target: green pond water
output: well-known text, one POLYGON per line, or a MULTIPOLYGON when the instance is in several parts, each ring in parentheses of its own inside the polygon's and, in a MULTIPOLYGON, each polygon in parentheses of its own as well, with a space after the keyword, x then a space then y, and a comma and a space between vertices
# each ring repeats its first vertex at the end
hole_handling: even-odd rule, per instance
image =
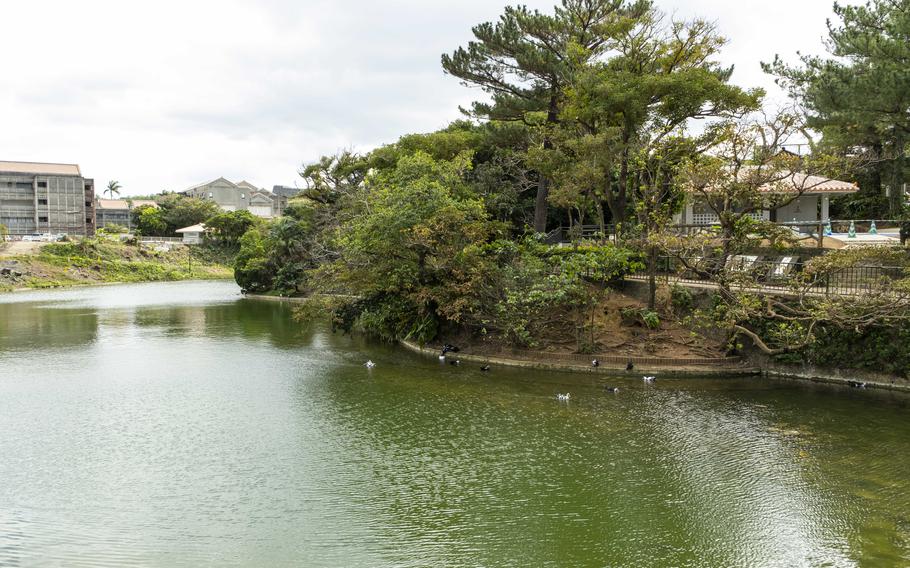
POLYGON ((450 367, 392 346, 298 326, 284 304, 242 299, 231 282, 189 282, 0 295, 0 566, 465 566, 906 566, 910 564, 910 402, 905 395, 755 379, 659 380, 651 386, 635 375, 619 378, 499 368, 483 374, 473 365, 450 367), (621 387, 616 395, 603 391, 604 383, 621 387), (568 404, 555 396, 569 392, 568 404))

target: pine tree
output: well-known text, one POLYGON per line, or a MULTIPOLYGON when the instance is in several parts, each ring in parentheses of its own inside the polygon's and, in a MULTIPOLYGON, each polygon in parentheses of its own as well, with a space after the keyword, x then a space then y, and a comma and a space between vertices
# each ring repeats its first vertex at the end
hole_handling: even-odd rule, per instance
POLYGON ((778 56, 773 63, 764 65, 766 71, 778 75, 778 83, 785 87, 808 110, 807 126, 823 133, 823 140, 853 153, 860 147, 873 157, 871 181, 873 191, 882 192, 882 177, 887 176, 890 188, 890 215, 899 216, 903 209, 907 141, 910 136, 910 0, 871 0, 862 6, 833 5, 840 23, 829 22, 827 46, 829 57, 801 56, 802 66, 787 66, 778 56))
MULTIPOLYGON (((533 122, 536 114, 545 116, 545 124, 551 126, 557 124, 564 100, 564 91, 580 56, 587 60, 596 58, 615 46, 615 39, 651 10, 651 0, 563 0, 551 15, 529 10, 525 6, 507 7, 497 23, 486 22, 472 28, 476 40, 448 55, 442 55, 442 65, 446 72, 461 79, 466 85, 479 86, 492 97, 492 102, 475 102, 469 114, 486 119, 533 122)), ((543 176, 539 182, 535 206, 534 230, 543 233, 546 229, 549 181, 543 176)), ((546 148, 553 144, 548 136, 543 143, 546 148)))

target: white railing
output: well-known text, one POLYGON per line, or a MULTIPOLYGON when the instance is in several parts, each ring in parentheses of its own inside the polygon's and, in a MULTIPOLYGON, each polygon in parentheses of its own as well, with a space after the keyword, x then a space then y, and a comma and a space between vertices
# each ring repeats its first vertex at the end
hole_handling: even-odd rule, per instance
POLYGON ((171 243, 183 243, 183 237, 164 237, 144 236, 139 238, 139 241, 145 243, 154 243, 158 242, 171 243))

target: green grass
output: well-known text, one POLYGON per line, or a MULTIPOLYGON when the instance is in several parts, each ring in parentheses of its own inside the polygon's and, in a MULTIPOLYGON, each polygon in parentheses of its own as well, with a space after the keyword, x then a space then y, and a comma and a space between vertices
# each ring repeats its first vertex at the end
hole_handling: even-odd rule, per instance
MULTIPOLYGON (((227 263, 230 259, 227 251, 217 250, 208 250, 204 247, 176 247, 168 251, 159 251, 97 239, 86 239, 78 242, 49 244, 43 247, 37 255, 17 257, 25 269, 24 287, 33 288, 48 288, 99 283, 123 282, 127 283, 197 279, 231 279, 234 273, 227 263)), ((13 286, 0 284, 9 288, 13 286)))

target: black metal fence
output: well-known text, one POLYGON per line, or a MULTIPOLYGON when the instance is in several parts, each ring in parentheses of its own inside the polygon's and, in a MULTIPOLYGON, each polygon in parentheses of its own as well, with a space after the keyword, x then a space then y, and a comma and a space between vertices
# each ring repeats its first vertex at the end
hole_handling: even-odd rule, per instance
MULTIPOLYGON (((889 266, 860 265, 820 272, 804 271, 805 265, 801 258, 789 256, 770 258, 753 255, 734 255, 724 261, 714 258, 690 258, 658 257, 656 269, 657 278, 664 283, 680 283, 716 287, 723 277, 731 287, 783 293, 796 293, 800 291, 819 294, 855 295, 888 289, 895 280, 907 277, 905 268, 889 266)), ((647 273, 639 273, 629 278, 637 280, 648 279, 647 273)))
MULTIPOLYGON (((888 231, 895 236, 902 224, 910 224, 907 220, 880 219, 854 220, 797 221, 780 221, 774 223, 780 226, 790 228, 806 238, 815 238, 819 247, 823 246, 822 238, 828 230, 835 234, 848 234, 851 226, 859 233, 869 233, 874 225, 877 231, 888 231)), ((604 242, 615 240, 617 227, 613 224, 595 225, 575 225, 570 227, 562 226, 548 233, 545 240, 551 244, 585 241, 604 242)), ((717 232, 718 224, 680 224, 670 226, 671 230, 682 235, 688 235, 717 232)))

